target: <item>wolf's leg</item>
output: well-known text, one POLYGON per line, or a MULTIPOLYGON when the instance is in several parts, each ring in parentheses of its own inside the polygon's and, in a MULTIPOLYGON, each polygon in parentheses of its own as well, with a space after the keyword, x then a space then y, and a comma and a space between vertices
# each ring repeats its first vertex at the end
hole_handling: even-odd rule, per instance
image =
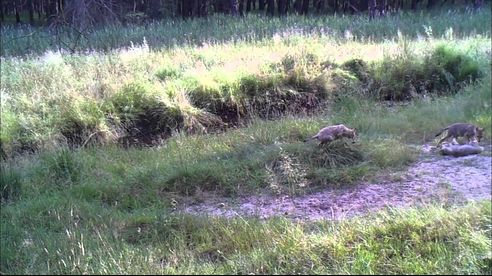
POLYGON ((450 137, 448 136, 446 136, 440 140, 437 144, 437 146, 440 146, 442 142, 443 142, 448 138, 450 137))
POLYGON ((477 144, 478 142, 478 140, 476 136, 472 136, 474 137, 467 137, 468 139, 468 143, 471 144, 477 144))

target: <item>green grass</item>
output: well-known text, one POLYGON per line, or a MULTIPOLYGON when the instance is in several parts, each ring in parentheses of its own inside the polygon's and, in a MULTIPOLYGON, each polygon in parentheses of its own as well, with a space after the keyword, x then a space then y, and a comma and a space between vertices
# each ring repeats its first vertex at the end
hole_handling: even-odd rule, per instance
POLYGON ((490 35, 491 16, 490 9, 484 8, 479 14, 473 14, 463 9, 438 9, 431 13, 423 11, 415 13, 404 12, 374 20, 356 15, 318 16, 291 16, 279 18, 271 18, 258 15, 250 14, 239 20, 233 17, 220 15, 186 21, 170 19, 138 26, 123 27, 118 25, 101 27, 82 36, 71 28, 59 29, 55 32, 50 32, 40 27, 29 27, 19 28, 9 25, 5 25, 0 29, 2 38, 1 56, 8 56, 43 53, 49 50, 57 50, 61 48, 68 51, 84 51, 88 50, 105 51, 146 43, 153 49, 180 47, 184 45, 195 45, 229 43, 260 43, 274 36, 292 36, 288 41, 295 44, 299 36, 326 37, 340 41, 354 40, 365 41, 381 41, 394 39, 397 31, 414 38, 424 38, 430 36, 439 38, 449 34, 457 38, 462 38, 474 33, 490 35))
POLYGON ((348 185, 386 170, 391 171, 404 167, 415 159, 415 152, 404 144, 404 140, 419 141, 435 126, 441 125, 440 117, 425 120, 414 114, 441 111, 443 120, 452 120, 478 114, 489 114, 489 107, 477 105, 491 98, 485 82, 458 94, 431 101, 418 100, 395 111, 369 101, 341 101, 332 116, 304 117, 288 117, 275 121, 256 120, 248 127, 219 134, 194 136, 178 135, 159 147, 142 149, 107 146, 68 151, 61 149, 18 158, 8 167, 18 186, 16 196, 2 203, 1 248, 1 271, 7 273, 158 273, 173 274, 196 273, 399 273, 455 273, 486 274, 490 269, 490 202, 464 207, 422 207, 410 210, 396 210, 341 222, 298 223, 279 218, 263 221, 241 218, 231 220, 175 215, 170 213, 176 200, 181 201, 184 195, 192 195, 200 201, 201 192, 211 191, 233 196, 258 192, 292 194, 307 193, 317 188, 348 185), (321 127, 343 117, 354 118, 350 123, 360 125, 360 140, 356 145, 336 143, 324 149, 302 141, 321 127), (406 127, 416 131, 404 133, 406 127))
MULTIPOLYGON (((235 195, 268 189, 272 178, 283 184, 277 187, 275 192, 293 193, 306 192, 316 188, 349 185, 364 177, 370 177, 379 171, 403 168, 416 159, 416 153, 406 143, 419 144, 433 142, 434 136, 440 129, 452 122, 467 121, 483 126, 490 113, 490 80, 485 79, 482 83, 469 87, 457 94, 432 100, 415 100, 407 105, 390 108, 383 104, 368 100, 346 97, 337 102, 330 113, 312 117, 289 116, 274 121, 254 120, 246 127, 210 135, 175 135, 158 147, 127 149, 115 146, 92 146, 72 151, 64 150, 44 150, 39 154, 31 157, 17 169, 30 173, 22 190, 29 194, 35 194, 45 189, 49 191, 55 187, 69 187, 86 199, 92 199, 112 204, 119 200, 121 208, 135 209, 134 203, 126 201, 135 200, 147 205, 158 201, 168 193, 178 193, 182 195, 192 195, 199 191, 216 191, 228 195, 235 195), (318 147, 315 142, 303 143, 305 139, 313 135, 323 126, 339 122, 358 129, 359 139, 353 146, 338 142, 323 148, 318 147), (298 183, 312 183, 299 188, 298 183)), ((485 135, 486 141, 490 141, 490 128, 485 135)))
POLYGON ((165 211, 156 209, 144 209, 138 212, 123 213, 114 209, 102 208, 90 202, 78 202, 63 196, 49 196, 42 199, 6 207, 2 212, 2 252, 1 267, 3 273, 106 274, 134 273, 139 274, 245 274, 249 273, 288 274, 298 273, 319 274, 345 273, 356 274, 406 274, 419 273, 442 274, 488 274, 491 267, 490 234, 490 201, 449 210, 436 206, 404 210, 390 210, 365 217, 336 222, 320 222, 302 223, 276 218, 265 221, 238 218, 229 220, 214 218, 168 215, 165 211), (31 218, 36 213, 36 219, 31 218))
POLYGON ((375 100, 408 100, 425 97, 431 98, 455 93, 462 87, 490 74, 486 60, 488 40, 476 37, 457 42, 450 40, 435 40, 423 42, 408 42, 403 37, 397 43, 368 44, 349 42, 339 45, 331 41, 304 37, 294 46, 281 40, 268 45, 220 45, 203 48, 188 48, 171 51, 149 51, 145 48, 105 55, 99 54, 69 56, 53 53, 41 57, 24 60, 13 58, 5 59, 2 65, 2 128, 0 135, 4 154, 11 155, 28 150, 39 150, 62 144, 83 145, 97 143, 149 144, 172 135, 175 130, 192 134, 219 131, 232 126, 238 126, 254 117, 271 119, 290 114, 323 113, 349 97, 355 96, 375 100), (352 53, 338 54, 351 48, 352 53))
MULTIPOLYGON (((490 18, 490 11, 473 17, 464 13, 405 15, 367 22, 366 18, 340 17, 323 19, 287 17, 266 22, 264 18, 246 18, 243 23, 248 28, 256 19, 255 37, 240 32, 242 25, 234 25, 225 17, 212 17, 207 25, 226 24, 220 33, 202 33, 214 42, 197 48, 194 44, 201 38, 178 37, 185 27, 198 29, 201 21, 166 23, 183 27, 160 32, 163 39, 174 36, 181 47, 166 49, 139 46, 129 49, 71 55, 50 52, 37 56, 1 57, 1 148, 6 157, 1 162, 0 273, 11 274, 130 274, 295 274, 491 274, 491 208, 490 201, 462 206, 423 206, 413 209, 395 209, 343 221, 295 222, 280 217, 267 220, 244 218, 227 219, 181 215, 172 212, 175 204, 187 200, 200 201, 207 192, 232 197, 262 193, 290 195, 307 194, 318 189, 350 186, 378 175, 404 169, 418 157, 413 144, 432 143, 438 130, 456 121, 473 123, 486 128, 486 143, 491 139, 490 29, 484 29, 490 18), (327 124, 343 123, 358 130, 359 138, 355 144, 338 141, 322 148, 305 140, 327 124), (311 31, 265 39, 272 31, 296 22, 304 29, 314 23, 311 31), (120 147, 115 144, 151 136, 167 140, 152 147, 120 147), (317 31, 325 22, 332 24, 335 33, 332 37, 317 31), (340 37, 349 25, 353 27, 354 40, 340 37), (416 32, 429 22, 425 39, 420 39, 416 32), (237 27, 237 39, 229 32, 237 27)), ((106 43, 108 49, 122 45, 101 32, 92 43, 106 43)), ((125 39, 147 35, 140 27, 117 30, 130 34, 125 39)), ((21 53, 8 41, 7 53, 21 53)), ((47 46, 40 41, 35 51, 44 52, 47 46)), ((162 44, 146 36, 151 47, 162 44)))

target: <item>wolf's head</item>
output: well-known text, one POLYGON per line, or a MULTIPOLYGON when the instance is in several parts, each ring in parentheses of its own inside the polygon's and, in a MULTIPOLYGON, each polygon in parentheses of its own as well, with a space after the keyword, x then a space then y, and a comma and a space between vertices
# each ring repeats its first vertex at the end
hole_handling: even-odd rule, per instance
POLYGON ((351 128, 353 129, 349 129, 347 132, 347 137, 353 139, 354 143, 357 138, 357 132, 356 128, 351 128))
POLYGON ((476 131, 476 135, 478 142, 480 142, 484 135, 484 132, 485 128, 481 128, 477 127, 476 131))

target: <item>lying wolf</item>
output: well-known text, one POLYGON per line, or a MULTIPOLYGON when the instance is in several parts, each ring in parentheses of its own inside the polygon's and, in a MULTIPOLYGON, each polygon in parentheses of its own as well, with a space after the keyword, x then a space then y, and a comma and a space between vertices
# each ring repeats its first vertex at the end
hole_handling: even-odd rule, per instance
POLYGON ((465 137, 468 139, 469 143, 476 140, 480 141, 483 136, 484 128, 480 128, 472 124, 464 123, 455 123, 441 130, 436 136, 436 137, 440 135, 447 129, 447 135, 438 142, 437 146, 440 146, 442 142, 449 138, 453 138, 453 141, 456 142, 456 138, 461 137, 465 137))
POLYGON ((443 155, 450 155, 456 157, 464 156, 481 153, 484 149, 484 148, 480 146, 476 143, 470 143, 472 144, 458 145, 448 144, 444 144, 442 148, 440 149, 440 153, 443 155))
POLYGON ((317 139, 322 144, 328 143, 333 141, 344 137, 352 139, 354 144, 357 136, 356 131, 356 129, 351 129, 342 124, 337 124, 339 125, 334 125, 323 128, 315 135, 305 140, 305 142, 306 142, 312 139, 317 139))

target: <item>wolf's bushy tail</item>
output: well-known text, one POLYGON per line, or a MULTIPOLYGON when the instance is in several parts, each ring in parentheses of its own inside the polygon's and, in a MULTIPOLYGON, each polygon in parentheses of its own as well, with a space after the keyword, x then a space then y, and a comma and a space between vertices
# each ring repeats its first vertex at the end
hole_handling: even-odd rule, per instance
POLYGON ((309 137, 304 140, 304 142, 308 142, 309 141, 317 138, 318 136, 319 135, 314 135, 316 136, 309 137))
POLYGON ((447 127, 442 129, 439 131, 440 132, 436 134, 435 137, 437 137, 443 133, 444 131, 449 129, 449 127, 447 127))

